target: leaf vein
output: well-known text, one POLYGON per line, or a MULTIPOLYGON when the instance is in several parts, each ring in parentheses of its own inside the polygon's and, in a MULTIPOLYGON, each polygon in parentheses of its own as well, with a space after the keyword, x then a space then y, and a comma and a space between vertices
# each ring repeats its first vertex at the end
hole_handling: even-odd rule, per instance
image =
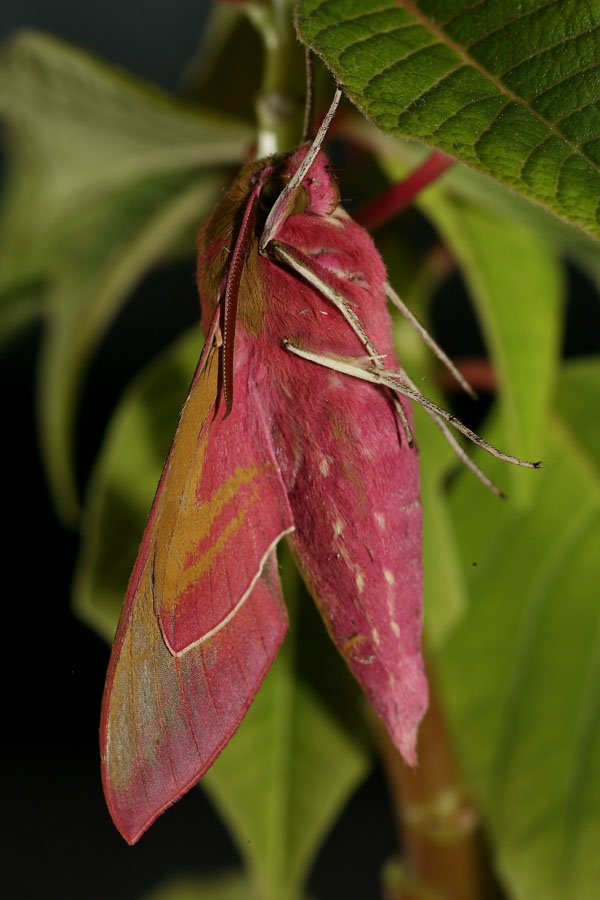
POLYGON ((433 47, 437 46, 437 42, 434 40, 413 50, 401 58, 394 61, 383 68, 378 72, 373 74, 364 84, 363 89, 363 93, 365 93, 369 90, 372 83, 377 79, 384 76, 390 71, 397 67, 404 65, 404 63, 433 47))
MULTIPOLYGON (((470 107, 482 102, 486 102, 491 99, 495 99, 502 95, 499 94, 491 94, 486 96, 477 98, 470 100, 457 109, 440 124, 430 135, 432 137, 437 134, 463 112, 470 107)), ((508 100, 498 111, 494 113, 494 117, 480 133, 480 136, 482 134, 490 127, 497 116, 507 104, 508 100)))
POLYGON ((503 111, 511 104, 512 100, 510 99, 506 99, 502 106, 494 114, 492 118, 482 130, 478 134, 472 145, 475 153, 482 163, 481 158, 477 149, 477 146, 486 134, 491 130, 498 120, 503 111))
POLYGON ((526 101, 501 81, 499 77, 490 72, 477 60, 466 52, 465 48, 447 35, 424 13, 418 7, 415 0, 401 0, 405 9, 411 13, 417 21, 421 22, 440 41, 444 43, 493 84, 513 102, 526 110, 550 131, 558 135, 570 148, 574 154, 586 160, 595 171, 600 175, 600 165, 583 153, 579 147, 556 128, 552 122, 532 107, 530 103, 526 101))
MULTIPOLYGON (((368 12, 361 12, 343 19, 343 24, 360 21, 366 19, 377 16, 381 13, 398 8, 392 3, 368 12)), ((315 16, 321 9, 331 5, 331 0, 325 0, 317 6, 307 18, 308 19, 315 16)), ((330 24, 317 30, 313 35, 312 40, 316 39, 321 35, 332 30, 332 25, 330 24)))
POLYGON ((517 15, 505 21, 501 24, 482 35, 470 44, 465 45, 467 50, 470 50, 490 37, 501 32, 513 24, 518 23, 545 10, 550 7, 563 3, 565 0, 549 0, 540 6, 523 14, 517 15))
POLYGON ((528 151, 522 161, 519 171, 519 176, 522 181, 523 179, 525 169, 534 154, 546 143, 551 140, 552 136, 545 135, 545 137, 533 145, 528 151))
MULTIPOLYGON (((600 22, 592 27, 583 30, 574 35, 570 35, 554 43, 540 49, 532 53, 509 68, 498 74, 498 79, 503 79, 509 74, 514 72, 522 66, 539 57, 571 42, 577 40, 582 36, 591 34, 597 31, 600 27, 600 22)), ((540 96, 547 90, 555 85, 551 85, 550 88, 546 88, 535 97, 540 96)), ((576 71, 571 74, 579 74, 576 71)))
POLYGON ((600 101, 600 97, 594 97, 593 99, 582 105, 576 108, 569 111, 559 118, 554 121, 555 125, 564 121, 572 116, 585 110, 592 106, 597 105, 600 101))
POLYGON ((450 24, 455 21, 459 19, 464 15, 481 6, 489 2, 489 0, 475 0, 477 1, 469 6, 465 7, 456 13, 446 20, 440 23, 440 28, 446 28, 450 24))
POLYGON ((429 94, 438 87, 446 80, 450 78, 466 66, 462 63, 458 65, 440 75, 422 91, 414 97, 411 100, 404 108, 398 119, 405 115, 410 109, 425 98, 429 94))
POLYGON ((421 26, 412 23, 408 23, 401 26, 396 26, 392 28, 378 31, 356 39, 352 41, 343 48, 338 55, 338 59, 342 59, 346 53, 355 47, 366 43, 370 41, 379 39, 382 35, 388 35, 409 29, 421 29, 421 26))
MULTIPOLYGON (((555 82, 549 85, 531 98, 532 102, 540 98, 557 87, 586 72, 597 69, 600 69, 600 62, 596 61, 583 69, 572 71, 555 82)), ((573 112, 577 112, 576 107, 570 111, 573 112)), ((554 124, 555 124, 562 119, 554 120, 554 124)), ((599 97, 595 96, 594 100, 597 101, 599 97)))

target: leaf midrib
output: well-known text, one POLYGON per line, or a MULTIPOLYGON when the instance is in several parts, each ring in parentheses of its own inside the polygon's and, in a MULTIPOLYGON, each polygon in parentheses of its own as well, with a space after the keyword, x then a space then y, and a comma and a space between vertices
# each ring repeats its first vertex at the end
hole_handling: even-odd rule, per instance
POLYGON ((534 109, 530 103, 511 90, 501 79, 489 72, 486 68, 467 52, 463 46, 447 35, 443 28, 435 23, 426 14, 422 13, 413 0, 396 0, 404 8, 442 43, 459 55, 467 65, 475 69, 485 78, 497 87, 498 91, 526 110, 532 115, 553 134, 570 148, 573 154, 588 163, 600 175, 600 166, 581 150, 581 147, 564 135, 555 125, 534 109))

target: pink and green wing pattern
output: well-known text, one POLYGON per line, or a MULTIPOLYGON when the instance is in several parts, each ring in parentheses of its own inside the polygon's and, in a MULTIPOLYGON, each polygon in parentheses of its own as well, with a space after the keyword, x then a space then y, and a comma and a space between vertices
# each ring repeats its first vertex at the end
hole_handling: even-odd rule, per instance
POLYGON ((228 418, 218 403, 218 352, 208 345, 186 403, 161 480, 132 575, 111 658, 104 695, 101 726, 102 771, 106 798, 115 823, 129 843, 135 842, 161 812, 187 791, 206 771, 237 728, 273 660, 287 628, 287 617, 281 596, 274 549, 278 540, 293 527, 291 512, 267 435, 256 412, 245 374, 242 349, 235 371, 236 407, 228 418))
MULTIPOLYGON (((338 309, 307 279, 259 251, 263 186, 272 178, 293 175, 306 150, 288 157, 253 163, 245 167, 200 231, 198 280, 207 342, 162 476, 127 593, 111 659, 104 696, 101 729, 104 788, 113 819, 127 840, 133 843, 155 818, 199 780, 234 733, 274 658, 288 625, 277 576, 275 546, 288 533, 301 570, 336 644, 407 761, 415 763, 416 731, 428 699, 420 647, 422 604, 421 523, 416 449, 408 443, 390 392, 291 355, 287 343, 361 363, 367 361, 365 345, 338 309), (237 336, 221 351, 217 324, 224 295, 229 312, 221 326, 237 336)), ((383 264, 369 236, 338 207, 337 189, 321 154, 276 220, 273 237, 334 291, 345 297, 388 369, 397 369, 385 297, 383 264)))

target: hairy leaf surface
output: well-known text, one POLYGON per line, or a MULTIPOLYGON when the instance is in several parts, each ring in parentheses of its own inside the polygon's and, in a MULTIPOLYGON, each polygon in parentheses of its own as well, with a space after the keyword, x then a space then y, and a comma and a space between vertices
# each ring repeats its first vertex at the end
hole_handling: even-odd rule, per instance
POLYGON ((552 210, 556 214, 600 238, 600 95, 598 75, 600 68, 600 7, 581 0, 474 3, 469 0, 301 0, 298 9, 299 34, 325 61, 357 106, 380 128, 395 135, 416 139, 441 149, 552 210))

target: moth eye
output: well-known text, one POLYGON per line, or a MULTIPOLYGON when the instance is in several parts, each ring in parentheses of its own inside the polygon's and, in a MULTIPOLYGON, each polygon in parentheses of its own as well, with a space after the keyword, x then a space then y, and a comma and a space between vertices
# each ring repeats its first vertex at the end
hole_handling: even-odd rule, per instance
MULTIPOLYGON (((271 179, 263 186, 260 193, 258 203, 260 212, 264 221, 270 212, 276 201, 290 180, 290 176, 282 176, 271 179)), ((303 186, 299 185, 296 189, 290 196, 286 212, 286 217, 302 212, 308 208, 309 204, 308 194, 303 186)))
POLYGON ((310 204, 308 192, 306 190, 303 185, 299 185, 293 193, 293 199, 289 209, 289 215, 291 216, 307 210, 310 204))
POLYGON ((259 208, 265 217, 268 215, 279 196, 289 181, 289 177, 280 176, 272 179, 266 182, 261 189, 258 201, 259 208))

